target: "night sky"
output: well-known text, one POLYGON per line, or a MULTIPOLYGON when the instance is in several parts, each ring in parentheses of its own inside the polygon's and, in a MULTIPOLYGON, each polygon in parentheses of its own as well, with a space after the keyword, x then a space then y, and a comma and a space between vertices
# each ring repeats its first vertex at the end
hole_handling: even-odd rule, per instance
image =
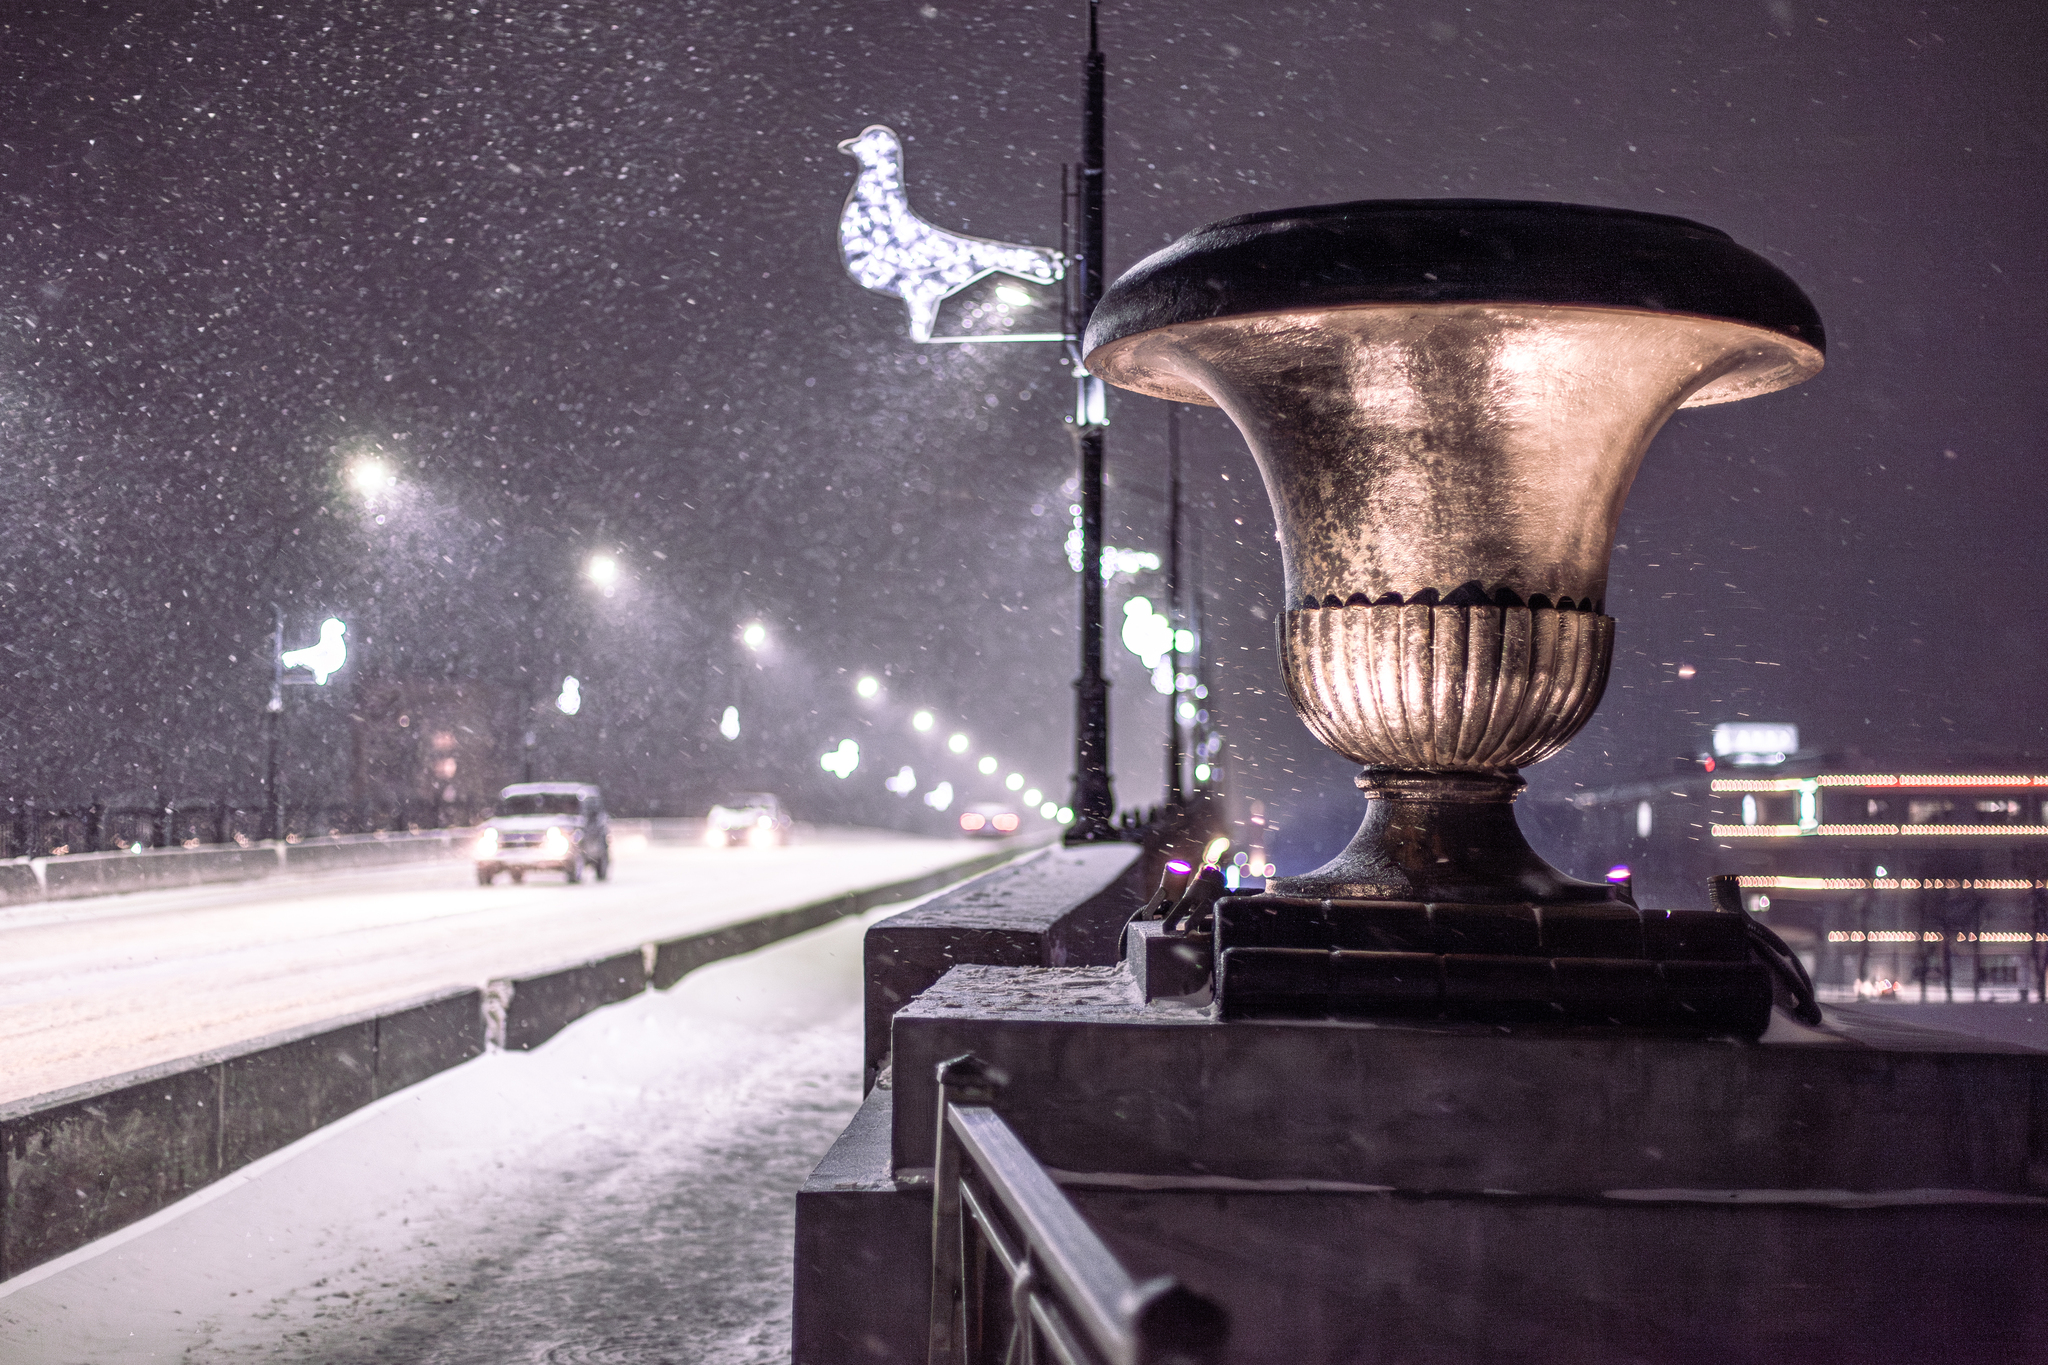
MULTIPOLYGON (((620 808, 684 810, 735 783, 776 787, 813 817, 896 819, 915 804, 879 789, 899 763, 972 784, 904 723, 918 704, 1054 794, 1068 781, 1076 585, 1066 559, 1071 389, 1052 347, 913 347, 902 306, 846 279, 832 233, 855 166, 834 144, 879 121, 905 136, 911 202, 937 224, 1003 240, 1058 245, 1062 163, 1078 159, 1082 11, 1064 5, 13 4, 0 21, 0 718, 0 792, 64 802, 152 790, 254 794, 273 600, 295 646, 340 614, 358 651, 332 685, 288 696, 293 800, 342 799, 353 745, 397 758, 394 712, 455 716, 502 765, 532 723, 548 773, 603 781, 620 808), (817 754, 858 736, 864 765, 845 783, 818 770, 817 754), (572 719, 546 708, 565 672, 582 677, 588 705, 572 719), (609 597, 581 576, 590 554, 615 554, 624 572, 609 597), (771 643, 743 678, 736 631, 758 618, 771 643), (347 477, 368 456, 397 480, 367 497, 347 477), (737 745, 715 728, 729 703, 746 717, 737 745), (852 695, 863 671, 887 680, 874 704, 852 695)), ((2039 6, 1415 4, 1250 7, 1186 1, 1108 4, 1110 273, 1202 223, 1253 210, 1378 196, 1558 199, 1679 214, 1717 226, 1781 266, 1813 297, 1830 333, 1827 371, 1779 396, 1680 414, 1653 445, 1624 515, 1607 607, 1620 623, 1614 679, 1600 715, 1565 754, 1529 774, 1539 795, 1662 769, 1722 719, 1795 720, 1812 747, 1927 760, 2042 752, 2048 616, 2037 585, 2048 540, 2036 389, 2044 364, 2044 27, 2039 6)), ((1270 615, 1281 590, 1264 492, 1229 423, 1205 410, 1184 426, 1210 650, 1233 795, 1332 842, 1358 813, 1347 764, 1315 746, 1278 693, 1270 615)), ((1163 549, 1164 407, 1126 395, 1112 400, 1110 540, 1163 549)), ((1114 642, 1115 778, 1126 805, 1159 799, 1164 701, 1114 642)), ((1112 585, 1111 623, 1132 591, 1161 596, 1155 575, 1112 585)))

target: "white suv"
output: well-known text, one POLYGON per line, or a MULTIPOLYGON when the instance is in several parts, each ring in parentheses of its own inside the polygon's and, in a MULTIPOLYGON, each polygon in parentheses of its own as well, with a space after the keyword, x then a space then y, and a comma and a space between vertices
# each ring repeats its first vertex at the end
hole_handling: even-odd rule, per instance
POLYGON ((587 866, 600 881, 607 879, 610 868, 608 821, 598 787, 571 783, 521 783, 502 789, 496 812, 479 833, 473 852, 479 885, 490 885, 501 870, 518 884, 530 870, 562 870, 568 883, 579 883, 587 866))

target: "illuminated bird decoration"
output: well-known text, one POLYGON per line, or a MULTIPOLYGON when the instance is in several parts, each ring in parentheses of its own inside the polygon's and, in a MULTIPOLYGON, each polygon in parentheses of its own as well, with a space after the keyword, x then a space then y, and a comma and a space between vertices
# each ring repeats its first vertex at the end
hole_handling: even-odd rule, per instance
POLYGON ((858 159, 860 170, 840 217, 840 246, 848 273, 866 289, 901 298, 908 308, 913 341, 930 342, 940 303, 988 275, 1000 273, 1034 284, 1051 284, 1063 278, 1064 264, 1059 252, 1050 249, 991 241, 945 230, 920 218, 911 210, 904 185, 901 139, 887 126, 871 125, 858 136, 838 144, 839 150, 858 159))
POLYGON ((281 659, 284 668, 305 668, 313 672, 315 684, 324 685, 330 675, 340 669, 346 660, 345 624, 338 619, 330 618, 322 622, 318 642, 306 648, 282 652, 281 659))

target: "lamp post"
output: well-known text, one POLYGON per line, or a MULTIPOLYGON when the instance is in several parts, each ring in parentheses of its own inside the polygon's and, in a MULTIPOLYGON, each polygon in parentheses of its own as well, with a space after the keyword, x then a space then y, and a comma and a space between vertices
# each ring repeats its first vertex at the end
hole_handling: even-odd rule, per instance
POLYGON ((266 751, 265 814, 259 837, 270 841, 284 838, 280 761, 283 690, 286 685, 323 685, 346 662, 345 623, 331 616, 322 622, 316 644, 290 652, 283 648, 283 609, 273 602, 274 628, 272 640, 273 684, 265 712, 266 751), (302 668, 314 674, 311 678, 287 678, 287 670, 302 668))
MULTIPOLYGON (((1074 425, 1079 450, 1082 551, 1080 676, 1076 679, 1075 766, 1070 804, 1075 818, 1064 839, 1068 845, 1119 840, 1114 824, 1115 802, 1108 767, 1108 683, 1103 673, 1102 547, 1105 390, 1102 380, 1077 364, 1077 398, 1074 425)), ((1078 250, 1074 262, 1078 298, 1069 331, 1076 337, 1084 334, 1104 289, 1104 145, 1106 65, 1099 44, 1099 0, 1089 0, 1089 48, 1085 65, 1083 151, 1077 186, 1078 250)))
POLYGON ((280 782, 280 751, 284 677, 283 652, 283 616, 281 608, 273 602, 274 626, 272 641, 273 676, 271 693, 266 706, 264 720, 266 752, 264 817, 259 832, 259 839, 267 841, 282 838, 282 796, 280 782))
POLYGON ((1166 565, 1168 618, 1171 629, 1167 658, 1172 682, 1167 692, 1166 801, 1169 814, 1180 810, 1185 803, 1183 781, 1184 758, 1179 719, 1181 664, 1179 641, 1181 614, 1180 552, 1182 524, 1182 470, 1180 444, 1179 403, 1167 404, 1169 479, 1168 552, 1166 565))
POLYGON ((848 273, 866 289, 900 298, 909 309, 912 340, 919 343, 1059 342, 1066 348, 1077 386, 1075 413, 1070 425, 1078 446, 1081 527, 1080 674, 1076 680, 1075 769, 1072 778, 1070 844, 1116 841, 1115 802, 1108 770, 1108 683, 1103 671, 1103 477, 1106 386, 1082 364, 1079 342, 1104 288, 1104 226, 1105 60, 1099 44, 1099 0, 1090 0, 1084 83, 1083 145, 1078 188, 1078 250, 1070 264, 1050 249, 987 241, 938 228, 911 211, 904 186, 901 142, 891 129, 877 124, 838 145, 863 167, 840 214, 839 239, 848 273), (940 303, 992 273, 1039 285, 1063 281, 1068 265, 1079 272, 1078 288, 1063 332, 935 337, 933 329, 940 303))

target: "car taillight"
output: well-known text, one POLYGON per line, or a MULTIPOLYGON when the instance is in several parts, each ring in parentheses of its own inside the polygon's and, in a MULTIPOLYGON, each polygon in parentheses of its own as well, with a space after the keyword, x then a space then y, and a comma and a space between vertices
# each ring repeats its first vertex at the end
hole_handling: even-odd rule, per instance
POLYGON ((975 812, 963 812, 959 818, 960 827, 965 831, 972 832, 981 830, 987 823, 984 816, 975 812))
POLYGON ((1019 825, 1019 816, 1005 813, 994 816, 991 822, 996 830, 1006 833, 1015 831, 1019 825))

